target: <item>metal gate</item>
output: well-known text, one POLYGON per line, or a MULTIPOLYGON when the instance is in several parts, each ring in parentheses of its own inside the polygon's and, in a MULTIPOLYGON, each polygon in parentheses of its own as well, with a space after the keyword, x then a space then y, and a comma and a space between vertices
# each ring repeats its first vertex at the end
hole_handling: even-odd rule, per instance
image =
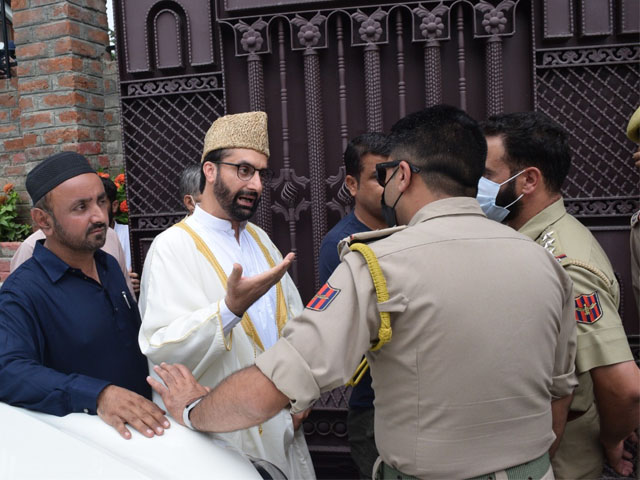
MULTIPOLYGON (((117 29, 117 51, 120 74, 122 120, 134 264, 140 271, 145 254, 154 236, 184 216, 177 190, 178 175, 187 165, 199 162, 204 135, 213 120, 222 114, 264 109, 269 115, 270 165, 276 172, 274 183, 266 189, 255 221, 268 232, 283 252, 295 251, 298 259, 290 271, 305 302, 317 288, 317 255, 323 235, 352 207, 343 183, 342 153, 349 138, 367 131, 384 131, 407 113, 438 103, 458 105, 479 120, 495 113, 536 109, 546 113, 572 132, 573 166, 564 190, 568 209, 595 232, 611 259, 622 286, 622 312, 626 328, 636 346, 638 325, 631 291, 628 238, 629 217, 639 206, 639 176, 630 159, 635 146, 624 137, 626 122, 640 102, 639 42, 640 4, 637 0, 451 0, 395 3, 327 0, 113 0, 117 29)), ((344 397, 349 393, 341 389, 324 396, 314 420, 305 425, 314 454, 345 452, 344 397)))

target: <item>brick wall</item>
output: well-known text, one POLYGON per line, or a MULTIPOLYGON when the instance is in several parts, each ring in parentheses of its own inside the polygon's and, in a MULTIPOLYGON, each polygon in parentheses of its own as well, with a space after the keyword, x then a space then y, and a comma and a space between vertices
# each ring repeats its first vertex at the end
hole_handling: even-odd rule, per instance
POLYGON ((106 50, 109 41, 106 12, 106 0, 12 0, 17 66, 14 71, 17 76, 8 80, 0 80, 0 186, 7 182, 14 183, 21 199, 21 217, 28 218, 29 199, 24 187, 25 175, 41 160, 56 152, 70 150, 76 151, 86 156, 94 167, 107 167, 115 173, 123 163, 120 136, 116 62, 112 61, 106 50))
POLYGON ((0 245, 0 286, 9 275, 10 263, 11 259, 13 255, 18 248, 21 242, 2 242, 0 245))

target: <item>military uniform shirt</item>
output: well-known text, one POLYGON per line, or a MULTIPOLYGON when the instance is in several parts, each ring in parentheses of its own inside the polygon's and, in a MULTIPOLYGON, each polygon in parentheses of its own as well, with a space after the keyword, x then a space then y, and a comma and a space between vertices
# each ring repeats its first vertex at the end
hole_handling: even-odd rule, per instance
POLYGON ((624 329, 618 312, 619 300, 619 286, 608 258, 591 232, 576 219, 567 213, 561 198, 535 216, 521 228, 520 232, 535 240, 553 254, 569 275, 573 281, 574 307, 576 311, 574 318, 577 324, 578 344, 576 358, 576 371, 579 375, 580 386, 576 389, 570 410, 586 411, 593 402, 593 394, 589 372, 593 368, 633 360, 624 329), (597 296, 597 304, 592 308, 585 303, 595 292, 597 296))
POLYGON ((382 460, 407 474, 425 478, 468 478, 527 462, 545 453, 553 442, 551 400, 571 393, 576 384, 574 372, 575 334, 570 280, 550 254, 522 235, 505 226, 487 219, 474 198, 449 198, 430 203, 417 212, 407 228, 371 244, 386 278, 390 299, 378 304, 371 277, 362 255, 350 252, 300 316, 287 324, 277 345, 257 358, 256 365, 291 401, 293 413, 306 409, 323 392, 346 383, 365 352, 376 343, 380 324, 379 311, 391 312, 392 339, 378 351, 366 353, 372 372, 375 395, 375 436, 382 460))
POLYGON ((564 435, 553 461, 554 471, 557 479, 598 478, 602 471, 604 458, 599 439, 599 419, 596 407, 590 370, 597 367, 611 365, 633 359, 618 312, 619 300, 619 286, 608 258, 590 231, 576 219, 567 213, 561 198, 527 222, 519 231, 548 249, 573 280, 574 320, 577 325, 577 340, 576 369, 579 385, 574 394, 570 409, 575 412, 586 412, 582 416, 567 423, 564 435))

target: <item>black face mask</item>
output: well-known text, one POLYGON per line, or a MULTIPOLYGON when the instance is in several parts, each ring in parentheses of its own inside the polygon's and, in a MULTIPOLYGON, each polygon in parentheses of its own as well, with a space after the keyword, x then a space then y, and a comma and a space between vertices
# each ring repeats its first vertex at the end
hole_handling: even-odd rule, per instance
POLYGON ((381 198, 381 202, 382 214, 385 221, 389 227, 393 227, 397 225, 397 218, 395 208, 399 200, 404 192, 400 194, 392 206, 388 206, 385 201, 385 194, 386 186, 397 172, 400 168, 398 166, 393 173, 385 183, 383 193, 381 198))

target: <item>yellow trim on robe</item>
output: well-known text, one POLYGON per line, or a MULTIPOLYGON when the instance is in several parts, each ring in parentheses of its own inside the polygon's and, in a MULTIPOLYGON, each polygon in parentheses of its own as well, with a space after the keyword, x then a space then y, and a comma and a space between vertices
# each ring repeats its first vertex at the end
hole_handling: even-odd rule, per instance
MULTIPOLYGON (((287 307, 280 281, 276 285, 276 319, 278 331, 278 337, 280 337, 283 328, 287 320, 287 307)), ((269 251, 260 239, 256 231, 247 223, 246 229, 254 239, 260 248, 270 267, 272 268, 275 266, 275 262, 269 253, 269 251)))
MULTIPOLYGON (((228 278, 214 255, 201 237, 188 225, 183 220, 175 225, 175 226, 184 230, 192 237, 197 248, 213 267, 221 282, 225 291, 227 288, 228 278)), ((286 304, 280 281, 276 285, 276 319, 279 337, 282 329, 286 321, 286 304)), ((242 317, 241 324, 247 335, 261 351, 266 351, 252 321, 246 311, 242 317)), ((247 229, 258 245, 271 268, 275 265, 274 261, 266 248, 260 240, 255 230, 247 224, 247 229)))

